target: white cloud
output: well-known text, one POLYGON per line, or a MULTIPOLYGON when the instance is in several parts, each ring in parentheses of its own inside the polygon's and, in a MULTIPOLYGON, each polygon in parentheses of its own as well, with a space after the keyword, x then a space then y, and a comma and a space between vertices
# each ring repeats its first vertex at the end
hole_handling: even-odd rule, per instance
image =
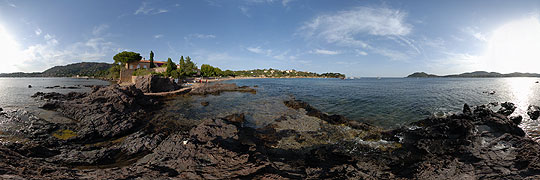
POLYGON ((329 43, 333 43, 351 46, 367 46, 367 44, 361 40, 358 39, 357 36, 367 35, 374 36, 387 36, 391 35, 396 36, 402 36, 407 35, 411 32, 412 26, 404 22, 406 15, 408 14, 402 11, 385 8, 358 7, 347 11, 341 11, 335 14, 329 15, 321 15, 306 23, 299 29, 301 34, 307 38, 320 38, 325 40, 329 43))
POLYGON ((66 44, 57 39, 55 35, 36 30, 35 34, 44 34, 43 38, 40 42, 26 46, 22 46, 10 36, 9 32, 0 25, 0 46, 6 46, 0 49, 1 54, 4 54, 11 62, 15 58, 17 63, 4 63, 5 67, 0 67, 0 73, 9 72, 31 72, 42 71, 53 66, 62 65, 84 61, 110 61, 111 57, 111 54, 115 53, 115 49, 118 49, 118 46, 111 42, 101 37, 96 37, 84 40, 76 43, 66 44))
POLYGON ((289 50, 283 52, 272 56, 274 58, 280 60, 286 60, 288 59, 293 60, 297 59, 297 57, 292 55, 288 56, 289 52, 289 50))
POLYGON ((112 52, 116 45, 102 38, 92 38, 82 42, 78 42, 73 44, 69 44, 64 46, 55 39, 54 36, 47 34, 48 38, 45 43, 35 44, 24 49, 21 54, 24 54, 21 62, 15 65, 18 70, 27 72, 42 71, 53 66, 62 65, 84 61, 102 61, 111 58, 106 58, 106 56, 112 54, 112 52))
POLYGON ((9 2, 8 2, 8 5, 14 8, 18 7, 14 4, 9 2))
POLYGON ((478 27, 467 27, 463 29, 462 30, 462 31, 474 37, 475 39, 485 42, 488 40, 486 35, 483 33, 479 32, 478 27))
POLYGON ((282 0, 282 4, 283 6, 287 6, 288 4, 289 3, 293 1, 294 0, 282 0))
POLYGON ((140 14, 151 15, 159 14, 168 12, 168 10, 164 9, 157 9, 152 7, 148 7, 148 3, 144 2, 143 2, 140 7, 136 10, 134 14, 136 15, 140 14))
POLYGON ((405 60, 410 59, 410 53, 394 50, 383 48, 375 48, 370 50, 373 51, 373 52, 389 58, 392 60, 405 60))
POLYGON ((249 8, 244 6, 240 6, 239 9, 241 10, 242 14, 248 17, 252 17, 251 16, 249 13, 249 8))
POLYGON ((159 34, 152 36, 156 39, 162 38, 164 35, 162 34, 159 34))
POLYGON ((330 55, 336 55, 341 53, 338 51, 334 51, 322 49, 316 49, 313 51, 311 52, 315 54, 330 55))
POLYGON ((35 31, 35 34, 38 36, 40 36, 42 32, 43 31, 39 28, 38 27, 35 31))
POLYGON ((156 12, 154 13, 156 14, 165 13, 169 11, 165 9, 160 9, 156 12))
POLYGON ((211 39, 216 38, 216 36, 211 34, 202 34, 194 33, 196 34, 191 34, 186 37, 191 38, 206 39, 211 39))
POLYGON ((109 28, 109 25, 105 24, 101 24, 99 25, 94 27, 92 33, 95 36, 99 35, 109 28))
POLYGON ((355 49, 355 54, 356 52, 357 56, 366 56, 369 54, 366 52, 361 50, 355 49))
MULTIPOLYGON (((342 11, 332 14, 320 15, 304 23, 298 30, 296 34, 302 36, 308 40, 321 40, 327 43, 342 46, 354 48, 361 48, 387 57, 392 60, 405 60, 422 53, 422 48, 416 44, 415 40, 407 37, 412 31, 412 25, 406 22, 407 13, 403 11, 387 8, 357 7, 350 10, 342 11), (411 50, 394 50, 389 48, 396 44, 403 46, 411 50)), ((362 53, 355 53, 358 55, 368 54, 363 50, 362 53)))
POLYGON ((259 47, 249 47, 245 49, 249 50, 248 51, 259 54, 263 54, 269 56, 271 55, 272 51, 273 50, 267 49, 266 50, 259 47))
POLYGON ((277 60, 295 60, 297 59, 297 55, 292 55, 290 54, 290 50, 282 51, 277 51, 270 49, 266 49, 256 46, 258 47, 249 47, 245 49, 249 51, 251 51, 250 52, 263 55, 277 60))

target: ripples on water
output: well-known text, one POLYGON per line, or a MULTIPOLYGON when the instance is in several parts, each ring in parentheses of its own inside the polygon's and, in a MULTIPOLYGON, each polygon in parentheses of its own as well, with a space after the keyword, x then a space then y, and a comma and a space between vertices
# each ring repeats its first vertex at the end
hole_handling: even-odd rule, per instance
MULTIPOLYGON (((540 105, 540 83, 534 83, 540 78, 387 78, 380 79, 372 78, 363 78, 351 80, 329 79, 248 79, 227 81, 227 83, 237 83, 238 85, 257 86, 257 94, 243 93, 224 93, 220 96, 192 97, 176 97, 162 110, 177 117, 187 118, 195 120, 227 115, 234 113, 245 113, 252 126, 263 126, 288 112, 288 108, 284 106, 282 102, 293 97, 307 102, 316 108, 331 114, 340 114, 357 121, 366 122, 387 128, 392 128, 408 124, 433 115, 441 115, 460 112, 465 102, 471 105, 487 104, 491 102, 514 102, 519 108, 513 113, 525 117, 521 125, 530 135, 539 140, 540 126, 537 120, 530 120, 526 114, 527 105, 540 105), (204 101, 209 101, 210 105, 205 107, 200 104, 204 101), (496 91, 492 96, 484 91, 496 91)), ((29 97, 37 91, 65 93, 73 91, 88 91, 90 88, 74 89, 44 89, 48 86, 105 85, 111 84, 106 81, 87 79, 59 78, 0 78, 0 108, 35 106, 35 101, 29 97), (27 87, 32 84, 32 88, 27 87)))
POLYGON ((5 108, 10 108, 23 107, 35 105, 35 102, 30 96, 37 92, 53 92, 66 93, 75 91, 76 92, 87 92, 91 88, 84 87, 84 85, 109 85, 110 82, 101 80, 91 79, 62 78, 0 78, 0 107, 5 108), (82 89, 47 89, 44 87, 53 86, 77 86, 78 84, 82 89), (28 88, 28 84, 32 86, 32 88, 28 88))
POLYGON ((471 105, 487 104, 491 102, 514 102, 518 107, 515 114, 522 115, 524 120, 521 126, 530 133, 538 134, 539 125, 537 120, 530 120, 526 114, 528 104, 540 105, 540 84, 534 83, 540 79, 536 78, 396 78, 363 78, 351 80, 329 79, 251 79, 227 81, 227 83, 237 83, 238 85, 257 86, 257 94, 235 93, 225 93, 220 96, 209 96, 202 98, 192 98, 180 97, 170 102, 167 111, 181 114, 184 118, 200 119, 229 114, 235 112, 247 113, 250 122, 255 126, 263 125, 278 118, 288 109, 281 102, 292 97, 307 102, 316 108, 331 114, 340 114, 352 119, 388 128, 398 127, 427 117, 461 112, 464 103, 471 105), (199 103, 207 100, 211 104, 205 108, 199 103), (492 96, 484 91, 496 91, 492 96))

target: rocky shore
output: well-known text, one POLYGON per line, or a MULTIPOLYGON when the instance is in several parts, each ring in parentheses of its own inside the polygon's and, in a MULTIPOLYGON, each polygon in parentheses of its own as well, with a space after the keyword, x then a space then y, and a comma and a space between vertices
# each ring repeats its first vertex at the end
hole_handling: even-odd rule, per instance
MULTIPOLYGON (((162 100, 150 97, 134 86, 94 87, 90 93, 38 93, 34 95, 42 108, 57 112, 73 121, 61 123, 39 118, 23 110, 0 111, 0 121, 3 125, 0 130, 0 178, 7 179, 320 179, 540 179, 540 145, 526 136, 524 131, 518 127, 521 117, 509 117, 516 108, 510 103, 503 103, 500 110, 493 112, 488 106, 463 107, 463 113, 442 118, 428 118, 401 128, 386 130, 367 124, 351 120, 339 115, 329 115, 301 101, 293 99, 282 102, 292 113, 285 113, 264 127, 247 127, 245 114, 235 114, 198 121, 183 119, 165 119, 155 112, 163 105, 162 100)), ((191 91, 184 96, 195 96, 233 91, 255 93, 256 89, 228 84, 211 84, 191 91)))

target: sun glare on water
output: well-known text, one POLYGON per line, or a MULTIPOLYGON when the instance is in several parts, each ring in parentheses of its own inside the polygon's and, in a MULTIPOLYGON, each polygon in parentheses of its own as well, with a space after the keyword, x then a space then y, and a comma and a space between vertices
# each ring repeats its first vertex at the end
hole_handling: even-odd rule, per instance
POLYGON ((504 73, 519 72, 533 72, 540 73, 540 22, 537 16, 523 19, 517 20, 504 24, 493 31, 487 42, 487 47, 485 56, 486 66, 491 70, 504 73))

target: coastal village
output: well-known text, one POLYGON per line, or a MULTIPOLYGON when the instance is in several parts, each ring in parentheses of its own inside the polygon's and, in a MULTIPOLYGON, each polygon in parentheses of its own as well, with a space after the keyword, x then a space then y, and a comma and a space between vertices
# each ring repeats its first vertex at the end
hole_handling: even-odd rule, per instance
POLYGON ((327 73, 319 74, 311 72, 306 72, 294 70, 261 69, 238 71, 227 70, 223 71, 219 68, 206 64, 201 64, 200 70, 188 55, 185 59, 181 56, 178 64, 177 64, 169 58, 168 61, 154 61, 154 52, 150 51, 150 59, 147 59, 134 52, 123 52, 119 53, 113 57, 118 67, 111 68, 111 71, 119 70, 118 81, 119 84, 126 83, 135 83, 137 76, 152 74, 155 75, 174 78, 181 83, 181 81, 186 82, 203 82, 214 81, 223 77, 230 78, 341 78, 345 78, 344 74, 336 73, 327 73))

